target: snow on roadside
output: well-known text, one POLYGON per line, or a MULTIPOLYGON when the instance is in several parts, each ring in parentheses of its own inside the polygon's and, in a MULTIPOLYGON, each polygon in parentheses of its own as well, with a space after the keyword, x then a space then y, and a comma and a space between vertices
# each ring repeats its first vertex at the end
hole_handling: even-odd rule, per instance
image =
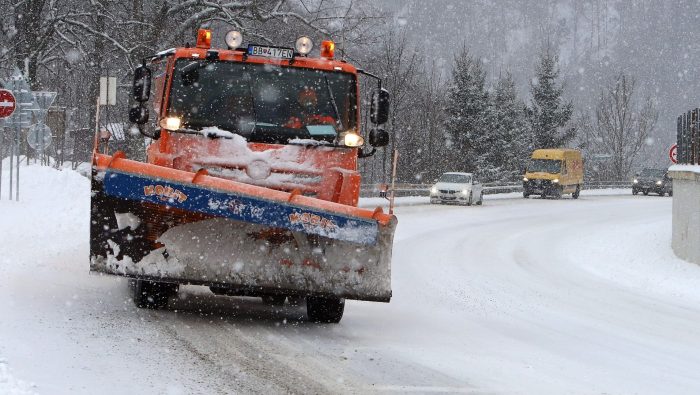
POLYGON ((0 358, 0 394, 9 395, 25 395, 36 394, 32 389, 34 385, 24 382, 13 377, 9 370, 9 367, 6 361, 0 358))

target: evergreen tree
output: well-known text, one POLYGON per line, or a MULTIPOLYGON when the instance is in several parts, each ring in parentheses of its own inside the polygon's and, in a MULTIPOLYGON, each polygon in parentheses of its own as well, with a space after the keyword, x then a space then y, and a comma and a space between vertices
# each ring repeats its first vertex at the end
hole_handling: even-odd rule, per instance
POLYGON ((477 159, 477 165, 481 179, 488 181, 501 181, 505 182, 517 180, 532 148, 532 131, 527 120, 527 113, 524 103, 517 98, 516 86, 512 76, 508 73, 497 81, 494 92, 491 97, 487 127, 484 134, 483 146, 487 147, 477 159))
POLYGON ((532 97, 530 112, 530 117, 534 135, 534 144, 536 148, 549 148, 562 147, 575 137, 576 129, 568 126, 573 110, 572 102, 562 103, 563 86, 558 86, 556 81, 559 76, 558 61, 558 56, 552 54, 551 49, 547 48, 540 55, 539 63, 536 67, 536 77, 531 84, 530 90, 532 97))
POLYGON ((465 46, 455 58, 455 63, 452 74, 452 79, 448 88, 446 111, 446 129, 448 134, 447 138, 452 152, 454 171, 476 171, 475 157, 483 150, 480 137, 484 132, 488 107, 488 94, 485 88, 485 73, 480 60, 476 59, 469 54, 468 50, 465 46))

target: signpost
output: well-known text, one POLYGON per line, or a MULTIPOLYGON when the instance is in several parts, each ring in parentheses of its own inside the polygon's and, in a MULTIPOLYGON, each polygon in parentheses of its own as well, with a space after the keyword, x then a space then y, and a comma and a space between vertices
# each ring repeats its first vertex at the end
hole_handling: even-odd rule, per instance
POLYGON ((676 164, 678 163, 677 158, 677 150, 678 146, 679 145, 675 144, 670 148, 669 153, 669 157, 672 162, 672 163, 676 164))
MULTIPOLYGON (((0 128, 4 127, 14 129, 14 135, 10 144, 10 165, 9 198, 13 199, 13 186, 15 200, 19 200, 19 187, 20 144, 22 129, 32 128, 27 139, 36 142, 36 148, 42 156, 44 150, 51 143, 51 130, 44 124, 48 111, 56 96, 56 92, 32 92, 30 85, 20 70, 16 67, 10 78, 2 83, 8 90, 0 89, 0 128)), ((0 178, 2 173, 0 170, 0 178)))
POLYGON ((6 118, 12 115, 16 108, 16 100, 14 96, 10 90, 0 89, 0 118, 6 118))

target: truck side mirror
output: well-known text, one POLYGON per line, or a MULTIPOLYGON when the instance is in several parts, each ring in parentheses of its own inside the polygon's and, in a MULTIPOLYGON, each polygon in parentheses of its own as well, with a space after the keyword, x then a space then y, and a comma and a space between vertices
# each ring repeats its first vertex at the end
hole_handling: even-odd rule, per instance
POLYGON ((372 97, 371 104, 370 119, 373 124, 381 125, 387 122, 389 113, 390 101, 390 95, 388 91, 382 88, 373 92, 372 97))
POLYGON ((388 145, 390 137, 388 133, 383 129, 379 128, 375 128, 370 131, 369 138, 369 143, 374 147, 383 147, 388 145))
POLYGON ((140 125, 147 123, 149 118, 149 113, 148 109, 141 103, 131 107, 129 111, 129 118, 130 122, 140 125))
MULTIPOLYGON (((148 101, 150 97, 151 83, 152 72, 147 66, 141 65, 134 70, 134 78, 132 90, 132 94, 135 101, 142 103, 148 101)), ((131 110, 130 115, 131 117, 131 110)))

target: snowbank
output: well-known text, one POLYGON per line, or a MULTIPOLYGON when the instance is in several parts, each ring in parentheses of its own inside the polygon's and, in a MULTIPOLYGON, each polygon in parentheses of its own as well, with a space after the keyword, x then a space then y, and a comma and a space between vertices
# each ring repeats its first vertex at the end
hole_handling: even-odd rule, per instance
POLYGON ((10 374, 8 364, 0 357, 0 394, 7 395, 25 395, 36 394, 32 389, 35 386, 17 379, 10 374))

